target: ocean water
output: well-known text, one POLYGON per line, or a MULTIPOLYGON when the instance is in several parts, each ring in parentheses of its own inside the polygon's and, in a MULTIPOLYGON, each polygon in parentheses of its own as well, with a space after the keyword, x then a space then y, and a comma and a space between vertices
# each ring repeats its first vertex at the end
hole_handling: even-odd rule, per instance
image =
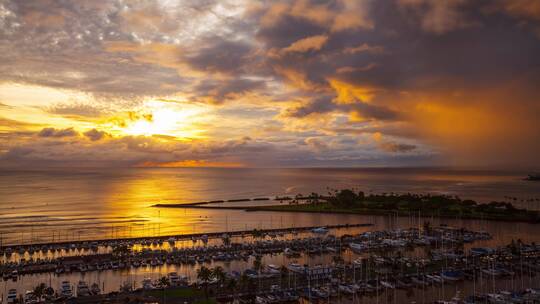
POLYGON ((0 238, 3 245, 42 242, 119 237, 179 234, 260 228, 320 225, 348 222, 353 223, 370 221, 369 217, 342 215, 299 214, 264 212, 246 212, 239 210, 168 209, 151 207, 158 203, 184 203, 214 200, 263 197, 273 197, 283 195, 307 194, 313 192, 324 194, 331 189, 350 187, 367 192, 400 192, 448 194, 477 200, 483 202, 508 200, 508 197, 516 197, 514 204, 536 209, 540 203, 540 183, 522 180, 526 172, 498 172, 432 169, 234 169, 206 168, 134 168, 130 169, 59 169, 28 171, 0 171, 0 238))

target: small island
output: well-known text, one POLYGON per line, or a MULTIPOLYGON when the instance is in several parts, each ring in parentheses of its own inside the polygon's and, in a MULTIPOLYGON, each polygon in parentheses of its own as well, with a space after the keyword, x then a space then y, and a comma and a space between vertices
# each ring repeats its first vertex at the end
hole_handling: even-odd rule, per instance
MULTIPOLYGON (((410 215, 428 217, 438 217, 494 220, 517 221, 540 223, 540 216, 539 211, 516 208, 512 203, 506 202, 479 203, 469 199, 463 200, 456 196, 421 194, 396 194, 392 193, 372 194, 367 195, 363 192, 358 192, 348 189, 334 191, 325 196, 313 193, 304 201, 292 199, 285 205, 251 207, 245 208, 249 211, 271 211, 304 212, 343 213, 378 215, 387 215, 392 214, 406 216, 410 215)), ((304 199, 307 197, 298 195, 304 199)))
POLYGON ((525 179, 525 180, 530 181, 540 181, 540 173, 535 173, 537 174, 529 174, 525 179))

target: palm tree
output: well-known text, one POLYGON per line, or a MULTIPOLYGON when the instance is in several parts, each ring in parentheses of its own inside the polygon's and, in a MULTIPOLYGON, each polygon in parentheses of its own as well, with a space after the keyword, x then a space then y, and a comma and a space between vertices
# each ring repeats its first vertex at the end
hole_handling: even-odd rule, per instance
POLYGON ((212 271, 208 268, 204 266, 201 267, 201 268, 197 270, 197 278, 202 282, 206 299, 208 299, 208 284, 210 280, 212 277, 212 271))
POLYGON ((264 266, 261 260, 261 256, 259 256, 257 255, 253 263, 253 266, 256 271, 257 271, 258 277, 258 290, 260 287, 261 279, 260 272, 261 270, 264 266))
POLYGON ((237 280, 233 278, 232 278, 228 281, 227 288, 228 290, 233 292, 233 299, 237 298, 236 297, 236 294, 237 280))
POLYGON ((33 292, 37 299, 41 300, 44 294, 45 296, 45 291, 47 288, 47 286, 43 283, 41 283, 35 287, 33 292))
POLYGON ((170 286, 170 282, 168 278, 164 276, 159 279, 158 284, 161 288, 164 288, 170 286))
MULTIPOLYGON (((240 280, 240 284, 243 291, 247 290, 246 289, 250 292, 252 292, 255 288, 255 284, 253 279, 248 276, 245 273, 241 275, 240 280)), ((255 298, 253 295, 252 301, 254 304, 255 298)))
POLYGON ((212 271, 212 276, 217 279, 219 286, 222 286, 226 279, 226 274, 221 266, 216 266, 212 271))
POLYGON ((256 256, 254 261, 253 264, 254 269, 258 272, 259 272, 263 265, 261 259, 261 257, 260 256, 256 256))

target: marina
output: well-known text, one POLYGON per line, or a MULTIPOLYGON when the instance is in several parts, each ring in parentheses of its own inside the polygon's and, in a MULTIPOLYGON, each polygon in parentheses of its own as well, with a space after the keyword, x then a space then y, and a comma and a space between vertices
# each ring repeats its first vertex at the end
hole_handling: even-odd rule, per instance
MULTIPOLYGON (((354 235, 346 234, 336 237, 333 233, 344 227, 312 227, 299 230, 264 231, 259 235, 244 236, 241 242, 235 242, 235 237, 223 233, 219 239, 201 236, 186 247, 185 241, 171 238, 135 240, 116 240, 106 244, 96 242, 97 251, 83 242, 77 250, 80 254, 52 259, 28 261, 17 259, 1 264, 5 289, 30 281, 36 283, 40 276, 48 287, 56 286, 53 281, 59 281, 59 289, 50 295, 50 299, 56 298, 65 299, 97 296, 102 293, 121 292, 129 294, 164 288, 201 288, 202 284, 198 271, 207 267, 223 269, 225 280, 239 280, 243 276, 257 283, 256 291, 239 290, 237 295, 228 293, 213 282, 214 296, 226 302, 238 297, 254 297, 263 303, 288 302, 295 299, 302 299, 313 302, 338 297, 354 297, 378 297, 390 291, 418 289, 427 290, 430 299, 436 295, 432 292, 446 286, 451 289, 456 283, 483 280, 512 281, 512 287, 518 286, 530 288, 537 288, 536 274, 540 269, 537 260, 540 254, 540 248, 533 244, 514 243, 501 247, 476 247, 477 243, 492 240, 490 233, 441 226, 380 231, 368 231, 354 235), (116 287, 105 280, 112 276, 120 278, 116 287)), ((480 288, 489 289, 489 284, 479 283, 480 288)))

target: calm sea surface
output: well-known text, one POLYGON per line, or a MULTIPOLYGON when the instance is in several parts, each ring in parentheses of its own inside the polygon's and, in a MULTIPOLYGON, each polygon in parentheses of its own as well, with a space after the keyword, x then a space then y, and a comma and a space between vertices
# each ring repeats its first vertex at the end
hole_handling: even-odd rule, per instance
POLYGON ((336 216, 263 212, 249 213, 237 210, 161 209, 150 207, 157 203, 184 203, 213 200, 264 197, 315 192, 323 194, 328 192, 328 188, 354 187, 365 192, 401 192, 450 194, 485 202, 504 199, 509 196, 518 198, 515 204, 536 208, 540 202, 520 201, 540 198, 540 183, 521 180, 526 173, 520 172, 513 173, 419 169, 263 169, 161 168, 157 169, 93 169, 30 171, 0 171, 0 233, 3 244, 25 243, 77 239, 89 239, 125 236, 161 235, 260 228, 316 225, 342 223, 346 220, 352 223, 369 221, 368 217, 346 215, 336 216))

